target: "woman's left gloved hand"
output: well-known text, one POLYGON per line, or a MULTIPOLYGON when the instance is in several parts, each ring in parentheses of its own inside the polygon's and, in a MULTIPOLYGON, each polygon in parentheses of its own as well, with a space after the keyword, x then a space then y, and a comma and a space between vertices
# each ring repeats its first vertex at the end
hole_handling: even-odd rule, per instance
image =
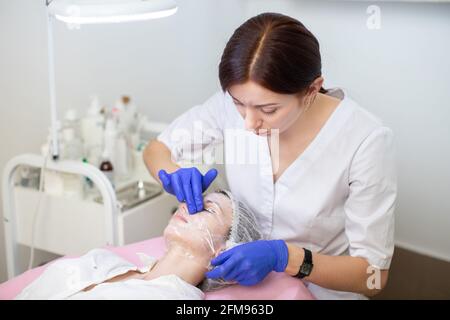
POLYGON ((255 285, 261 281, 272 271, 282 272, 285 271, 288 261, 288 249, 284 240, 260 240, 236 246, 222 253, 211 261, 211 264, 216 267, 212 270, 206 273, 206 278, 222 278, 228 281, 237 281, 239 284, 247 286, 255 285))

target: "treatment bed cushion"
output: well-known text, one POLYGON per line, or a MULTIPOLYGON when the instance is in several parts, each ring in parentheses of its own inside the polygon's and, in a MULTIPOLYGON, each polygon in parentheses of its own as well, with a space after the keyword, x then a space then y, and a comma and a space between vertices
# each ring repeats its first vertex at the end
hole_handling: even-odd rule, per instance
MULTIPOLYGON (((266 279, 259 284, 251 287, 236 285, 205 294, 207 300, 306 300, 315 299, 302 282, 283 273, 272 272, 266 279)), ((160 237, 120 247, 105 247, 138 266, 142 266, 142 262, 136 253, 143 253, 158 258, 164 254, 165 248, 164 238, 160 237)), ((28 271, 0 285, 0 299, 13 299, 25 287, 40 275, 45 269, 47 265, 45 265, 28 271)), ((74 256, 68 256, 65 258, 70 258, 74 256)))

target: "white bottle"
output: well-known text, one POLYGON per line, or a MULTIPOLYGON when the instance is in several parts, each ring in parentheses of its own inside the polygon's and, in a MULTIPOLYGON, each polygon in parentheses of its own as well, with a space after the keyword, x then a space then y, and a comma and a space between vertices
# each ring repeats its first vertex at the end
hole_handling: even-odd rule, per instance
POLYGON ((75 129, 71 127, 67 127, 63 129, 63 141, 62 151, 63 149, 62 157, 63 159, 79 161, 83 159, 84 155, 83 144, 80 138, 76 136, 75 129))
POLYGON ((134 172, 137 178, 138 176, 140 180, 141 179, 145 179, 149 174, 148 170, 144 162, 143 155, 143 149, 144 151, 146 145, 144 143, 140 143, 137 148, 136 147, 133 151, 133 158, 134 172))
POLYGON ((104 135, 105 118, 102 113, 100 104, 99 100, 97 96, 92 96, 91 103, 86 116, 81 121, 81 131, 86 151, 87 157, 90 163, 99 164, 100 157, 102 152, 104 135))
MULTIPOLYGON (((78 161, 82 161, 84 155, 83 148, 83 144, 79 136, 76 135, 76 127, 70 126, 63 129, 63 141, 61 151, 62 159, 67 160, 78 161)), ((83 178, 81 175, 69 173, 61 173, 57 173, 60 175, 63 181, 63 195, 67 197, 74 198, 83 198, 84 191, 83 186, 83 178)))
POLYGON ((107 118, 106 123, 104 134, 104 151, 108 155, 109 159, 114 167, 116 166, 116 154, 117 140, 118 134, 116 125, 116 121, 112 118, 107 118))
POLYGON ((125 105, 122 99, 120 99, 116 101, 115 106, 112 111, 114 119, 116 119, 116 120, 118 131, 127 132, 127 125, 125 119, 125 105))
POLYGON ((124 119, 129 134, 134 134, 137 130, 138 123, 137 122, 138 119, 137 114, 137 108, 135 104, 131 101, 130 97, 126 96, 122 96, 122 100, 125 106, 124 119))
POLYGON ((118 115, 119 123, 119 130, 123 132, 127 135, 132 134, 137 131, 137 109, 135 105, 131 101, 130 96, 123 96, 116 102, 115 109, 118 115))
POLYGON ((78 113, 75 109, 70 109, 66 111, 63 123, 62 130, 66 129, 67 128, 73 128, 75 136, 81 139, 81 122, 78 113))
POLYGON ((131 155, 128 144, 126 136, 123 132, 119 132, 118 137, 117 135, 117 140, 115 160, 114 169, 115 167, 115 173, 118 180, 125 180, 129 178, 131 173, 131 155))

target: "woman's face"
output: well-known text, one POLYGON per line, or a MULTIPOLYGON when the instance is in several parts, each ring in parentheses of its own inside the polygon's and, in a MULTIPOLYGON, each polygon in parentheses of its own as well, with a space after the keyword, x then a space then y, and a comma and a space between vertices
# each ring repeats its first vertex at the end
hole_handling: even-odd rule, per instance
POLYGON ((245 128, 252 131, 256 134, 261 135, 265 135, 270 134, 270 129, 278 129, 280 134, 288 129, 298 118, 302 113, 304 109, 304 97, 294 94, 279 94, 269 90, 252 81, 248 81, 245 83, 231 86, 228 91, 245 122, 245 128))
POLYGON ((232 221, 232 207, 231 200, 226 196, 220 193, 210 193, 204 197, 204 210, 195 214, 189 214, 185 203, 181 203, 169 222, 164 232, 164 237, 168 246, 175 245, 179 245, 188 250, 189 254, 196 256, 203 257, 209 255, 213 255, 223 248, 229 233, 232 221))

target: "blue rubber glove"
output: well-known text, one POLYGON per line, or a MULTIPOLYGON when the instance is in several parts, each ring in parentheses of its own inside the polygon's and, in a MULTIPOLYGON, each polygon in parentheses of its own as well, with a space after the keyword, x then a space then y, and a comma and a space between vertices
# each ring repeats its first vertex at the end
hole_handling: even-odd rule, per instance
POLYGON ((217 257, 211 261, 211 264, 216 267, 212 270, 206 273, 206 278, 222 278, 227 281, 237 281, 239 284, 247 286, 255 285, 264 279, 271 271, 284 272, 287 266, 288 260, 288 249, 284 240, 259 240, 236 246, 222 253, 217 257))
POLYGON ((191 168, 181 168, 170 174, 164 170, 160 170, 158 174, 164 188, 167 192, 176 196, 179 202, 186 202, 190 214, 194 214, 203 210, 203 198, 202 194, 210 185, 217 175, 217 169, 211 169, 203 176, 197 168, 193 167, 191 168))

